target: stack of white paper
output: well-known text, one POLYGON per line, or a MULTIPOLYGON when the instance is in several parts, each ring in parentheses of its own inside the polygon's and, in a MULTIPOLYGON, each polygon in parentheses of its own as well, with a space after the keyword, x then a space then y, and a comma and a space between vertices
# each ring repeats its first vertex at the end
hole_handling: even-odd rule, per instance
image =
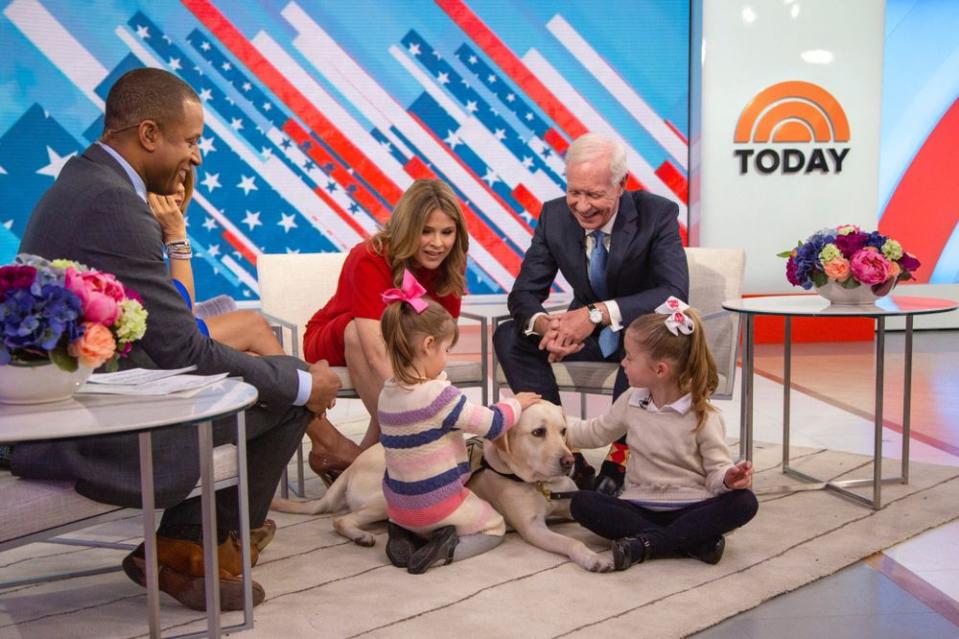
POLYGON ((135 368, 114 373, 93 374, 77 392, 83 394, 106 394, 160 396, 174 394, 179 397, 190 397, 205 387, 227 377, 228 373, 209 375, 198 375, 184 374, 196 369, 196 365, 184 368, 168 370, 135 368))

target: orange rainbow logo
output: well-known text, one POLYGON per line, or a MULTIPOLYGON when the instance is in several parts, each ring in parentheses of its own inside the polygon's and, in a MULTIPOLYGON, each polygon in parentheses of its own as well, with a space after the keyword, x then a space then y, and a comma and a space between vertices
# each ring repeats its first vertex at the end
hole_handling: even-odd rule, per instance
POLYGON ((850 130, 845 112, 833 95, 818 85, 803 81, 786 81, 771 86, 758 93, 743 110, 735 129, 734 143, 754 143, 849 142, 850 130))

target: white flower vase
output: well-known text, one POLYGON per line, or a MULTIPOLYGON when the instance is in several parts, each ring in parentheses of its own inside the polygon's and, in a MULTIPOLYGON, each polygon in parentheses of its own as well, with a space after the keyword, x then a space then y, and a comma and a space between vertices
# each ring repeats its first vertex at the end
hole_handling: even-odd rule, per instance
POLYGON ((871 286, 862 284, 854 288, 845 288, 833 280, 829 280, 825 285, 816 287, 816 292, 821 296, 830 301, 832 305, 857 306, 863 306, 874 305, 877 300, 885 296, 888 292, 878 296, 873 290, 871 286))
POLYGON ((92 373, 92 369, 81 365, 73 372, 64 371, 52 363, 43 363, 33 365, 11 364, 0 367, 0 403, 11 404, 35 404, 53 402, 70 398, 80 387, 92 373))

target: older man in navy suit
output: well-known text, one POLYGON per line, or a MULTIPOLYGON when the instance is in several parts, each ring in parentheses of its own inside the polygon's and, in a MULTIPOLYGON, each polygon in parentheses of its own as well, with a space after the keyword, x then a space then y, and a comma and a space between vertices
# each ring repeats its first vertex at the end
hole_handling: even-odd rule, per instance
MULTIPOLYGON (((671 295, 686 300, 688 295, 688 270, 677 221, 678 205, 664 198, 642 191, 625 191, 627 172, 625 147, 620 143, 590 132, 574 141, 566 154, 567 195, 545 203, 519 275, 507 300, 513 321, 502 324, 494 334, 494 345, 512 391, 536 391, 549 401, 560 404, 559 390, 549 363, 561 361, 618 361, 623 358, 622 333, 634 318, 652 311, 671 295), (559 271, 573 288, 573 301, 565 312, 549 314, 542 306, 559 271)), ((595 484, 601 491, 615 493, 622 484, 623 468, 616 460, 625 452, 625 442, 614 444, 595 484)), ((621 367, 614 386, 614 401, 629 385, 621 367)), ((592 471, 579 458, 579 485, 584 488, 592 471)))

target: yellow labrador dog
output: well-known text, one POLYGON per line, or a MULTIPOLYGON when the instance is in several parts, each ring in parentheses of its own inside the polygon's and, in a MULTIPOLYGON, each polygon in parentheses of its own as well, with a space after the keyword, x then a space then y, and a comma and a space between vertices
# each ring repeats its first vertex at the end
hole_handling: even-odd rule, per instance
MULTIPOLYGON (((483 446, 483 467, 472 475, 468 487, 492 505, 524 540, 542 549, 566 556, 586 570, 603 573, 612 569, 612 556, 608 553, 599 554, 591 550, 582 542, 550 530, 546 524, 548 518, 570 518, 569 506, 571 493, 577 489, 567 474, 573 465, 573 457, 565 441, 565 418, 561 408, 543 400, 524 411, 519 421, 507 434, 503 446, 483 446)), ((276 498, 271 506, 277 511, 305 514, 332 513, 346 509, 350 512, 332 519, 336 532, 360 545, 371 546, 375 543, 375 536, 361 527, 387 518, 387 508, 381 485, 385 468, 383 448, 377 445, 363 452, 345 472, 331 485, 324 496, 317 500, 298 502, 276 498)))

